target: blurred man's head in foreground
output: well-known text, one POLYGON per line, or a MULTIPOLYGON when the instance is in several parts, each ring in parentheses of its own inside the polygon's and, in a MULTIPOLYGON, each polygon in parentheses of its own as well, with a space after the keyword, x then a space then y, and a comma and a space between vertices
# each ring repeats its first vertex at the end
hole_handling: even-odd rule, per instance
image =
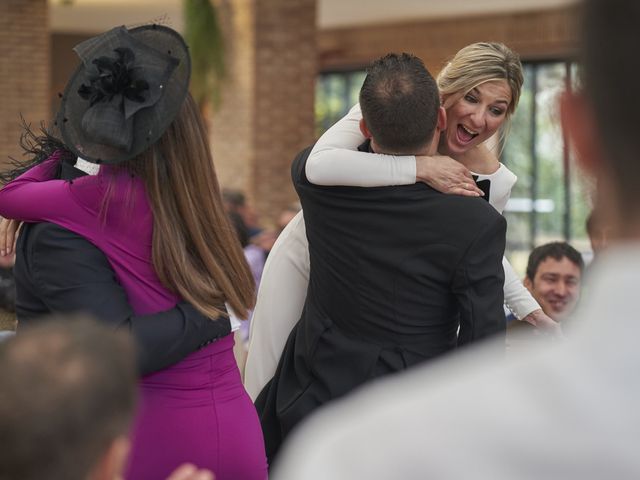
POLYGON ((129 448, 128 432, 136 401, 136 372, 133 345, 128 335, 117 333, 89 319, 77 317, 46 321, 36 326, 22 330, 14 337, 0 344, 0 436, 2 443, 0 450, 0 470, 6 473, 6 478, 26 480, 78 480, 87 478, 104 479, 116 478, 122 471, 129 448))

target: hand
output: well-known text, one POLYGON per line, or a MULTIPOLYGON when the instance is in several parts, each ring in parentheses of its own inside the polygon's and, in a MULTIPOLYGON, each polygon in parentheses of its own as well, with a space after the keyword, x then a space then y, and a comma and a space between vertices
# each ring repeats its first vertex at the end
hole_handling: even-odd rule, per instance
POLYGON ((457 161, 447 156, 416 156, 416 180, 423 182, 442 193, 476 197, 485 195, 476 185, 471 173, 467 168, 457 161))
POLYGON ((15 243, 17 238, 17 234, 21 225, 20 221, 3 218, 0 222, 0 255, 4 257, 10 255, 14 252, 15 243))
POLYGON ((555 337, 562 338, 563 336, 562 330, 560 324, 549 317, 541 309, 537 309, 530 313, 530 314, 523 318, 523 320, 533 325, 543 332, 555 337))
POLYGON ((183 464, 174 471, 166 480, 215 480, 215 475, 208 470, 204 469, 199 469, 191 464, 183 464))

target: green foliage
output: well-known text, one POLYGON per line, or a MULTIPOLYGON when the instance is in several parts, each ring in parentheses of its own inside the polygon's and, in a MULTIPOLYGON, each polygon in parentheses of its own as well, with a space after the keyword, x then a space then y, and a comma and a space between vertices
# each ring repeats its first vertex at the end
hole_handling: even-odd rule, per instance
POLYGON ((190 49, 192 64, 191 93, 201 109, 209 102, 215 107, 219 104, 221 84, 225 74, 224 49, 224 42, 223 35, 216 10, 210 0, 185 0, 183 5, 185 26, 184 37, 190 49))

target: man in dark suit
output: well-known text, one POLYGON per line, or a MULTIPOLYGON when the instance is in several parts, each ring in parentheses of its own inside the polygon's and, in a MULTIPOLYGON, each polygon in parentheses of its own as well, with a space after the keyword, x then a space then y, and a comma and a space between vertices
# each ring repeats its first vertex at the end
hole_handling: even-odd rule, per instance
MULTIPOLYGON (((363 188, 353 187, 322 187, 311 184, 304 173, 309 147, 295 158, 291 173, 304 210, 311 265, 309 287, 302 317, 290 335, 273 379, 261 393, 256 402, 261 418, 269 458, 271 463, 282 441, 300 421, 318 407, 345 394, 370 379, 404 369, 491 334, 504 333, 502 256, 505 244, 506 222, 484 199, 441 194, 424 184, 396 187, 363 188)), ((359 96, 363 115, 361 129, 368 140, 360 148, 379 153, 427 155, 435 154, 441 129, 446 125, 446 114, 440 104, 436 83, 417 57, 391 54, 373 62, 359 96)))
MULTIPOLYGON (((143 375, 159 370, 175 363, 199 348, 230 333, 230 321, 226 318, 220 318, 214 321, 204 316, 188 303, 180 303, 173 309, 150 315, 136 316, 130 306, 125 291, 118 282, 106 257, 99 249, 79 235, 57 225, 44 223, 24 224, 16 245, 16 260, 14 270, 16 285, 16 311, 20 329, 36 323, 42 315, 76 312, 86 312, 116 329, 130 331, 135 341, 139 373, 143 375)), ((60 177, 71 181, 85 173, 66 163, 62 163, 60 177)))

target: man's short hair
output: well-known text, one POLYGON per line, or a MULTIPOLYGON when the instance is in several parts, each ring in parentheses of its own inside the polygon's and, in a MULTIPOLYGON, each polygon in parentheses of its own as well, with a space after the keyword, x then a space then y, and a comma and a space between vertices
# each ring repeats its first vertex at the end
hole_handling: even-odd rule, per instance
POLYGON ((78 480, 86 478, 117 436, 127 433, 134 411, 136 396, 136 371, 132 341, 123 333, 116 333, 106 327, 85 318, 67 318, 45 321, 41 324, 21 331, 14 337, 0 344, 0 437, 2 441, 0 452, 0 478, 27 480, 78 480))
POLYGON ((566 257, 579 268, 582 273, 584 266, 584 262, 581 254, 572 246, 565 242, 552 242, 537 247, 533 249, 529 256, 526 272, 527 278, 533 282, 538 269, 539 265, 548 258, 552 258, 559 261, 566 257))
POLYGON ((640 3, 636 0, 585 0, 583 4, 582 41, 581 57, 583 69, 583 81, 586 97, 594 109, 596 123, 604 152, 607 156, 607 163, 613 171, 619 203, 630 209, 629 212, 637 212, 640 208, 640 191, 637 187, 640 180, 640 164, 637 147, 637 113, 640 109, 640 97, 637 92, 640 75, 640 58, 633 47, 640 44, 640 3))
POLYGON ((373 62, 369 67, 360 94, 360 104, 364 120, 376 144, 388 152, 410 154, 418 151, 430 143, 434 134, 438 118, 438 110, 440 99, 436 82, 419 58, 406 53, 399 54, 391 53, 373 62))

